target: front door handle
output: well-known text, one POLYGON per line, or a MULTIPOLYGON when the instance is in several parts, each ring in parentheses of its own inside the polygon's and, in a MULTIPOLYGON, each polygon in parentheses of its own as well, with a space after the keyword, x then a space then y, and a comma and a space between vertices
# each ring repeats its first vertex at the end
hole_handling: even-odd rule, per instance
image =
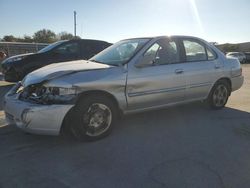
POLYGON ((176 69, 175 72, 177 74, 181 74, 185 71, 182 69, 176 69))
POLYGON ((222 67, 219 65, 215 65, 215 69, 220 69, 222 67))

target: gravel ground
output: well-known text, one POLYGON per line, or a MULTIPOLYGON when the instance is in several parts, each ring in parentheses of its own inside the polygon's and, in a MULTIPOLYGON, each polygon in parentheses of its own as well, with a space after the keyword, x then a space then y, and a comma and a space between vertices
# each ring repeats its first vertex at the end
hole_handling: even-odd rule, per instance
POLYGON ((0 188, 25 187, 92 187, 147 188, 160 188, 164 187, 177 188, 250 188, 250 182, 250 79, 250 65, 244 65, 243 70, 246 79, 243 88, 233 93, 225 109, 218 111, 212 111, 203 104, 197 103, 123 117, 110 136, 97 142, 87 143, 82 143, 57 137, 31 135, 24 133, 13 126, 5 126, 2 112, 0 112, 0 184, 0 188))

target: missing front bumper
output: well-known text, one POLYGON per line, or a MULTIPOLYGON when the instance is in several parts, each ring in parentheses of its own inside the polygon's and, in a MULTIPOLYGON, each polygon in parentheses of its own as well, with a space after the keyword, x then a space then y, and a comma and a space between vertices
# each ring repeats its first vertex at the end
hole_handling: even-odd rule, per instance
POLYGON ((4 109, 6 117, 6 121, 10 124, 14 124, 18 127, 27 132, 38 134, 49 135, 58 135, 60 132, 61 126, 63 122, 64 118, 68 112, 74 105, 43 105, 30 103, 18 100, 18 94, 10 95, 7 94, 5 98, 4 109))

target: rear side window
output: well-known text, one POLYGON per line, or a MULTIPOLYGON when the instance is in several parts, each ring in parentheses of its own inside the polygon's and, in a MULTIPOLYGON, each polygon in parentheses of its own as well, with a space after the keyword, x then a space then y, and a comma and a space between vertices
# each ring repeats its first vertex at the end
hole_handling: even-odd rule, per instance
POLYGON ((215 52, 209 48, 208 47, 206 48, 207 52, 208 60, 210 61, 216 59, 217 56, 215 52))
POLYGON ((183 44, 185 49, 186 61, 190 62, 193 61, 203 61, 207 60, 206 50, 204 46, 199 43, 195 41, 187 40, 183 40, 183 44))

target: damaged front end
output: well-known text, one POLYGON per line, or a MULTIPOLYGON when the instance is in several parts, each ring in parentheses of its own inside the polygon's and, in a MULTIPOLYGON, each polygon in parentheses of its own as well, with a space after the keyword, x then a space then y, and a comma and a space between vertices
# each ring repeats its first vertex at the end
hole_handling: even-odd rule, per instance
POLYGON ((74 102, 77 96, 76 90, 56 88, 52 88, 46 87, 41 84, 31 85, 24 88, 21 83, 17 83, 5 96, 4 103, 4 109, 6 117, 6 121, 10 124, 14 124, 18 127, 27 132, 38 134, 53 135, 59 135, 62 123, 66 115, 69 111, 74 105, 74 102))
POLYGON ((40 104, 46 104, 44 105, 55 104, 74 104, 77 98, 78 94, 78 90, 76 87, 70 88, 50 87, 45 86, 42 84, 36 84, 25 87, 25 88, 21 86, 17 89, 17 93, 21 93, 19 95, 19 99, 23 101, 40 104))

